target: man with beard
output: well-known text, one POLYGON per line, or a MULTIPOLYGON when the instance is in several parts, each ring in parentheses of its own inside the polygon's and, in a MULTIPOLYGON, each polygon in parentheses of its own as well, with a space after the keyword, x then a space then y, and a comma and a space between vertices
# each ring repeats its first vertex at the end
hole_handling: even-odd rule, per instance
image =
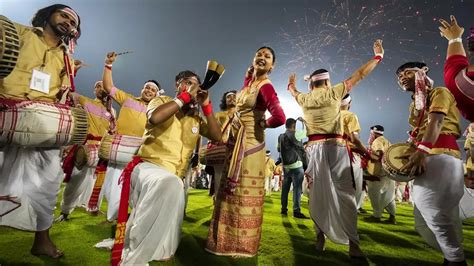
POLYGON ((184 211, 185 199, 182 178, 189 167, 190 159, 200 134, 216 142, 221 138, 221 132, 219 126, 214 117, 210 100, 207 92, 199 88, 200 78, 193 72, 187 70, 179 73, 175 78, 177 95, 174 99, 167 96, 162 96, 155 99, 148 105, 146 130, 144 135, 145 141, 134 160, 126 166, 123 177, 124 183, 120 205, 120 210, 115 242, 112 252, 112 265, 117 265, 120 260, 122 265, 142 265, 154 260, 168 260, 172 258, 179 244, 181 227, 184 211), (131 198, 132 211, 128 219, 129 194, 131 198), (202 116, 199 111, 199 105, 202 109, 202 116))
MULTIPOLYGON (((236 110, 236 96, 237 90, 231 90, 226 92, 225 92, 221 99, 220 108, 221 111, 215 113, 215 117, 222 131, 225 127, 229 121, 234 115, 236 110)), ((218 189, 220 184, 223 171, 222 167, 218 167, 206 166, 206 172, 211 173, 211 182, 210 195, 214 195, 218 189)), ((222 139, 222 141, 227 141, 227 139, 222 139)), ((225 138, 225 132, 222 132, 225 138)), ((230 129, 230 127, 227 128, 230 129)))
MULTIPOLYGON (((63 257, 63 252, 58 249, 50 238, 49 231, 53 221, 53 214, 63 175, 60 162, 60 149, 48 147, 22 147, 7 145, 0 148, 0 225, 36 232, 31 252, 35 256, 43 255, 55 258, 63 257), (11 209, 12 204, 16 204, 18 208, 11 209)), ((9 76, 0 81, 0 104, 4 102, 30 100, 53 103, 59 100, 62 87, 72 86, 72 82, 68 78, 67 71, 72 65, 73 60, 69 59, 67 46, 75 42, 81 34, 80 19, 77 13, 68 6, 56 4, 38 10, 32 21, 32 27, 14 24, 19 36, 20 46, 18 61, 15 67, 9 76), (30 84, 30 80, 41 80, 42 87, 30 84)))
MULTIPOLYGON (((120 107, 119 115, 117 121, 117 134, 138 137, 142 137, 145 130, 145 125, 147 120, 146 115, 147 104, 156 97, 164 93, 159 83, 154 80, 149 80, 144 83, 140 97, 136 97, 119 89, 114 85, 112 75, 112 65, 115 61, 117 56, 115 52, 111 52, 106 55, 105 66, 103 72, 103 86, 110 96, 120 107)), ((94 213, 98 211, 101 199, 104 195, 108 202, 107 217, 108 222, 115 220, 117 217, 120 198, 121 185, 119 185, 119 178, 125 166, 111 163, 106 165, 108 166, 102 190, 96 183, 93 194, 100 191, 99 200, 95 204, 89 203, 89 210, 94 213)))
POLYGON ((409 62, 400 66, 396 72, 399 83, 403 90, 410 92, 413 100, 409 109, 409 124, 413 128, 411 136, 416 147, 416 151, 408 157, 408 161, 400 171, 409 171, 410 176, 416 176, 413 183, 413 195, 415 208, 414 212, 415 218, 415 228, 426 242, 443 253, 446 265, 466 265, 463 248, 461 243, 462 237, 462 229, 459 217, 459 203, 463 193, 463 164, 461 160, 461 155, 456 140, 460 135, 460 114, 456 106, 455 98, 447 88, 441 87, 433 87, 433 81, 427 76, 428 68, 423 62, 409 62))
MULTIPOLYGON (((62 221, 67 220, 68 215, 71 214, 76 206, 87 206, 93 187, 95 180, 94 172, 95 166, 89 167, 85 164, 87 159, 83 153, 82 158, 81 166, 73 166, 74 162, 78 160, 78 156, 77 148, 73 147, 70 153, 63 162, 63 169, 65 169, 67 183, 64 190, 61 205, 61 214, 56 221, 62 221), (66 167, 72 168, 72 173, 69 178, 67 175, 68 171, 66 167)), ((73 95, 74 102, 80 104, 87 112, 89 125, 87 139, 85 145, 98 147, 102 138, 107 132, 112 133, 115 129, 115 112, 112 108, 112 104, 111 99, 103 89, 102 81, 97 81, 94 86, 96 99, 92 99, 75 93, 73 95)))

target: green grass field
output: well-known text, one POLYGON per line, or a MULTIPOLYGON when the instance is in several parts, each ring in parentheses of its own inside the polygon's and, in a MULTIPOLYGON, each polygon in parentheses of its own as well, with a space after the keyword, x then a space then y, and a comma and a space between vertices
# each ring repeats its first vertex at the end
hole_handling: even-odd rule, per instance
MULTIPOLYGON (((314 247, 315 234, 311 220, 294 219, 291 215, 283 218, 280 214, 280 193, 275 193, 265 199, 263 234, 258 256, 248 259, 237 259, 216 256, 206 253, 203 249, 212 212, 212 201, 205 190, 191 190, 187 210, 182 229, 182 239, 174 259, 165 263, 150 263, 154 265, 404 265, 440 265, 443 259, 440 253, 428 247, 414 230, 412 208, 409 204, 397 205, 398 225, 368 223, 364 220, 371 215, 370 204, 365 204, 370 214, 360 215, 358 225, 362 248, 368 257, 367 262, 350 259, 347 254, 347 247, 327 242, 326 252, 317 252, 314 247)), ((0 227, 0 265, 108 265, 110 252, 93 248, 94 244, 112 235, 112 224, 103 223, 105 216, 91 217, 83 209, 76 209, 69 221, 53 225, 51 235, 56 244, 65 252, 65 256, 59 260, 54 260, 43 257, 33 257, 29 252, 33 239, 32 233, 0 227)), ((474 219, 469 219, 464 226, 464 247, 469 266, 474 264, 474 219)), ((302 213, 308 214, 307 198, 303 197, 302 213)))

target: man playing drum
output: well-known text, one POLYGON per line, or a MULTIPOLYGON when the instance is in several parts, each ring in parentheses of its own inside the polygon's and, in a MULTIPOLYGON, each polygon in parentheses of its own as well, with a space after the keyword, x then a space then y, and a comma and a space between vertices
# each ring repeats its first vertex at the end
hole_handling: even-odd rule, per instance
MULTIPOLYGON (((112 108, 111 99, 103 89, 102 81, 97 81, 94 86, 96 99, 91 99, 76 93, 72 94, 74 102, 81 105, 87 112, 89 124, 87 140, 83 147, 78 150, 74 149, 71 160, 73 164, 72 174, 65 187, 63 194, 61 205, 61 214, 57 221, 67 220, 68 215, 71 214, 76 206, 87 206, 94 186, 95 178, 94 173, 98 158, 98 149, 101 139, 106 133, 115 131, 115 112, 112 108), (87 165, 91 157, 95 157, 95 165, 87 165)), ((63 164, 63 170, 65 167, 67 158, 63 164)))
POLYGON ((395 181, 388 178, 382 168, 380 163, 382 156, 390 145, 390 142, 383 136, 384 132, 384 127, 380 125, 376 125, 371 128, 369 141, 370 149, 370 153, 372 158, 369 163, 374 165, 374 171, 370 173, 375 178, 371 180, 367 180, 367 190, 373 211, 373 215, 368 220, 379 222, 381 221, 382 214, 384 209, 388 212, 390 216, 387 222, 394 224, 396 224, 396 220, 395 216, 396 212, 395 195, 395 181))
POLYGON ((460 153, 456 140, 460 135, 460 116, 454 97, 448 89, 443 87, 433 87, 433 81, 427 76, 428 68, 423 62, 408 62, 399 67, 396 72, 399 84, 402 89, 411 93, 413 100, 409 109, 409 123, 413 129, 412 134, 413 142, 416 147, 416 151, 410 155, 408 161, 400 170, 409 172, 411 176, 415 176, 413 188, 415 227, 427 243, 442 252, 447 265, 465 265, 464 251, 461 243, 462 235, 462 230, 459 218, 459 203, 463 193, 463 165, 460 157, 460 153))
MULTIPOLYGON (((0 225, 4 225, 35 232, 35 239, 30 252, 34 255, 44 255, 54 258, 63 257, 63 252, 56 248, 49 235, 49 230, 53 221, 53 214, 63 175, 61 167, 59 148, 40 147, 26 147, 7 145, 0 148, 0 225), (13 211, 7 209, 11 204, 21 202, 21 206, 13 211)), ((0 81, 0 104, 13 100, 24 101, 28 100, 55 103, 60 98, 61 87, 73 85, 66 73, 71 73, 71 61, 68 57, 67 46, 80 37, 80 19, 77 13, 68 6, 57 4, 38 10, 32 21, 32 27, 14 24, 19 36, 20 47, 18 62, 16 66, 9 76, 0 81)))
POLYGON ((167 96, 161 96, 151 101, 147 109, 147 122, 144 136, 145 140, 133 161, 125 168, 123 177, 124 183, 122 193, 115 243, 112 253, 112 265, 116 265, 121 260, 122 265, 145 264, 153 260, 168 260, 173 256, 179 244, 181 224, 183 219, 185 200, 183 183, 182 178, 189 167, 190 159, 198 138, 202 135, 213 141, 219 141, 221 137, 221 130, 213 114, 208 92, 200 89, 200 79, 196 74, 190 71, 182 71, 175 77, 177 94, 175 99, 167 96), (131 195, 132 212, 127 223, 128 199, 131 195), (200 104, 202 108, 202 116, 197 108, 200 104))
MULTIPOLYGON (((135 97, 115 87, 112 78, 112 65, 116 59, 116 52, 109 52, 105 60, 105 65, 103 73, 103 84, 104 88, 112 98, 116 102, 121 106, 117 122, 117 134, 127 136, 142 137, 145 130, 145 125, 147 120, 146 115, 147 106, 150 101, 164 92, 160 87, 159 83, 153 80, 149 80, 144 85, 140 97, 135 97)), ((100 192, 101 194, 100 199, 104 194, 108 203, 107 220, 112 221, 117 218, 120 196, 121 187, 118 180, 125 166, 112 163, 107 164, 107 171, 103 187, 100 192)))
POLYGON ((325 244, 325 234, 335 243, 349 245, 349 256, 354 257, 365 257, 359 246, 359 238, 357 232, 357 208, 355 198, 355 187, 351 171, 351 165, 345 140, 343 138, 343 125, 340 112, 341 99, 356 85, 365 77, 373 71, 382 59, 384 51, 381 40, 377 40, 373 45, 374 57, 362 66, 345 81, 332 86, 330 80, 328 71, 323 69, 316 70, 309 77, 309 93, 300 93, 295 86, 296 79, 294 73, 289 80, 288 89, 303 110, 304 119, 307 123, 307 133, 309 140, 307 151, 308 161, 308 168, 306 172, 313 177, 314 183, 310 192, 309 202, 310 214, 317 228, 317 249, 323 251, 325 244))

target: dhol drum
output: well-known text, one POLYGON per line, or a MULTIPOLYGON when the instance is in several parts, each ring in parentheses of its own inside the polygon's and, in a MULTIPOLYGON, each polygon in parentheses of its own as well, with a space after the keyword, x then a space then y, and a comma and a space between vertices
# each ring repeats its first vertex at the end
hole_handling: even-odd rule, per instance
POLYGON ((77 168, 81 170, 84 166, 91 167, 96 167, 99 159, 99 150, 100 144, 86 144, 78 147, 76 154, 74 163, 77 168))
POLYGON ((397 143, 399 144, 394 144, 390 146, 384 154, 382 161, 382 165, 383 169, 388 173, 387 177, 396 181, 403 182, 407 182, 415 178, 413 176, 409 176, 409 173, 400 171, 400 170, 408 161, 408 156, 414 153, 416 149, 413 145, 406 143, 397 143))
POLYGON ((6 77, 12 72, 16 65, 18 59, 20 47, 19 37, 15 27, 13 23, 9 19, 4 16, 0 15, 0 80, 6 77))
POLYGON ((117 135, 108 135, 103 138, 99 150, 99 158, 107 160, 112 163, 123 165, 127 164, 131 161, 138 151, 143 141, 142 137, 138 137, 123 135, 115 134, 117 135))
POLYGON ((83 144, 87 135, 88 122, 86 113, 83 109, 72 107, 62 104, 24 100, 20 101, 8 99, 0 99, 0 146, 12 145, 28 147, 59 147, 76 144, 83 144))

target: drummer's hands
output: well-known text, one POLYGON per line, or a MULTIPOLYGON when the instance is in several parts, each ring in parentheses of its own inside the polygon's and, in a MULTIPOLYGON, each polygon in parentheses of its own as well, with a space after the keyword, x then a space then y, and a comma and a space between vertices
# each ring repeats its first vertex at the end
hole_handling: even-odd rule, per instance
POLYGON ((105 64, 109 64, 107 65, 113 64, 116 59, 116 53, 114 52, 111 52, 107 53, 105 60, 105 64))
POLYGON ((408 172, 410 177, 418 176, 422 174, 425 170, 425 160, 426 154, 422 152, 418 151, 415 151, 412 155, 408 157, 408 162, 399 170, 403 172, 408 172))

